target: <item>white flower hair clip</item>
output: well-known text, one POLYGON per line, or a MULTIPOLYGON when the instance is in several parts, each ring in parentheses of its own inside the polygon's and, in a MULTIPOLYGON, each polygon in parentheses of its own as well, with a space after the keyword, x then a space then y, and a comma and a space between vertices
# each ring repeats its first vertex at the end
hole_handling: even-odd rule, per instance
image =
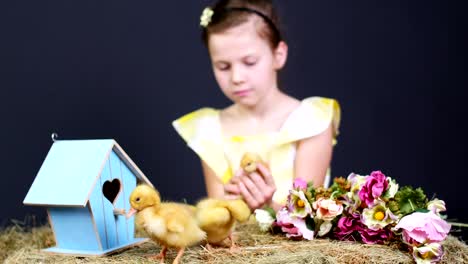
POLYGON ((200 24, 201 26, 206 28, 210 23, 214 12, 210 7, 206 7, 203 11, 201 16, 200 19, 200 24))

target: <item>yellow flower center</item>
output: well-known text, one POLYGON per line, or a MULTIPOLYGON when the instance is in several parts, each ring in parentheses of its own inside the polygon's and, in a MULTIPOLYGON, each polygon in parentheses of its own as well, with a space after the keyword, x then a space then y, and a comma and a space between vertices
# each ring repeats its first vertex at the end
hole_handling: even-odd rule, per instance
POLYGON ((380 221, 384 219, 385 215, 383 212, 379 211, 374 214, 374 219, 380 221))
POLYGON ((297 207, 303 208, 305 206, 304 201, 303 201, 299 199, 296 203, 297 207))
POLYGON ((430 251, 428 251, 422 254, 420 254, 421 258, 424 259, 428 259, 432 257, 432 255, 430 251))

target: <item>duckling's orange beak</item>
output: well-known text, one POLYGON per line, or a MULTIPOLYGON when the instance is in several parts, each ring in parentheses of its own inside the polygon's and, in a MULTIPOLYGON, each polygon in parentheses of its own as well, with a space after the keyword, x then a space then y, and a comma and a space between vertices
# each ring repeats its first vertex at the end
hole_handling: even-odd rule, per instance
POLYGON ((126 217, 127 219, 131 217, 138 212, 137 211, 137 210, 133 208, 132 207, 126 215, 126 217))

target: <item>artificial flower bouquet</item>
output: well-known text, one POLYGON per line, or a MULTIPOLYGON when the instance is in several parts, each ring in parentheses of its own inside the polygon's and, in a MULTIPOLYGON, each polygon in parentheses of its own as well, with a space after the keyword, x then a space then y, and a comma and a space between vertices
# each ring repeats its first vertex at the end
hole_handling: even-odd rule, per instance
POLYGON ((443 248, 441 244, 450 230, 450 226, 440 213, 446 210, 444 201, 436 199, 428 200, 422 189, 407 186, 400 188, 393 178, 385 176, 381 171, 374 171, 369 175, 363 176, 352 173, 346 179, 341 177, 335 179, 333 185, 327 189, 322 187, 316 188, 301 179, 296 179, 289 193, 287 205, 275 213, 272 209, 259 209, 255 210, 255 216, 260 227, 263 231, 270 231, 283 233, 290 238, 311 240, 315 237, 329 237, 334 239, 360 241, 367 244, 387 244, 395 242, 401 243, 412 253, 416 263, 431 263, 438 262, 443 254, 443 248))

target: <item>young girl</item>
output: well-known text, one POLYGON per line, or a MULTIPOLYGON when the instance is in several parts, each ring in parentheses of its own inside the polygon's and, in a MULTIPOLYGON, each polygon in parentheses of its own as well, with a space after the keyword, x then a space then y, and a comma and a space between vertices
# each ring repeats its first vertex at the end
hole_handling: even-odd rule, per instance
POLYGON ((339 106, 336 100, 318 97, 310 97, 300 101, 284 93, 278 86, 278 73, 286 63, 288 52, 288 47, 281 35, 272 2, 267 0, 221 0, 212 8, 205 8, 201 18, 202 34, 204 42, 208 49, 215 78, 222 92, 234 103, 223 109, 203 108, 188 114, 174 121, 173 125, 176 130, 201 159, 208 196, 232 198, 241 196, 252 210, 268 205, 278 210, 285 202, 295 177, 299 177, 313 182, 315 186, 328 185, 330 164, 334 142, 337 135, 340 116, 339 106), (268 166, 259 165, 257 172, 247 173, 240 168, 240 159, 247 152, 257 153, 268 166))

